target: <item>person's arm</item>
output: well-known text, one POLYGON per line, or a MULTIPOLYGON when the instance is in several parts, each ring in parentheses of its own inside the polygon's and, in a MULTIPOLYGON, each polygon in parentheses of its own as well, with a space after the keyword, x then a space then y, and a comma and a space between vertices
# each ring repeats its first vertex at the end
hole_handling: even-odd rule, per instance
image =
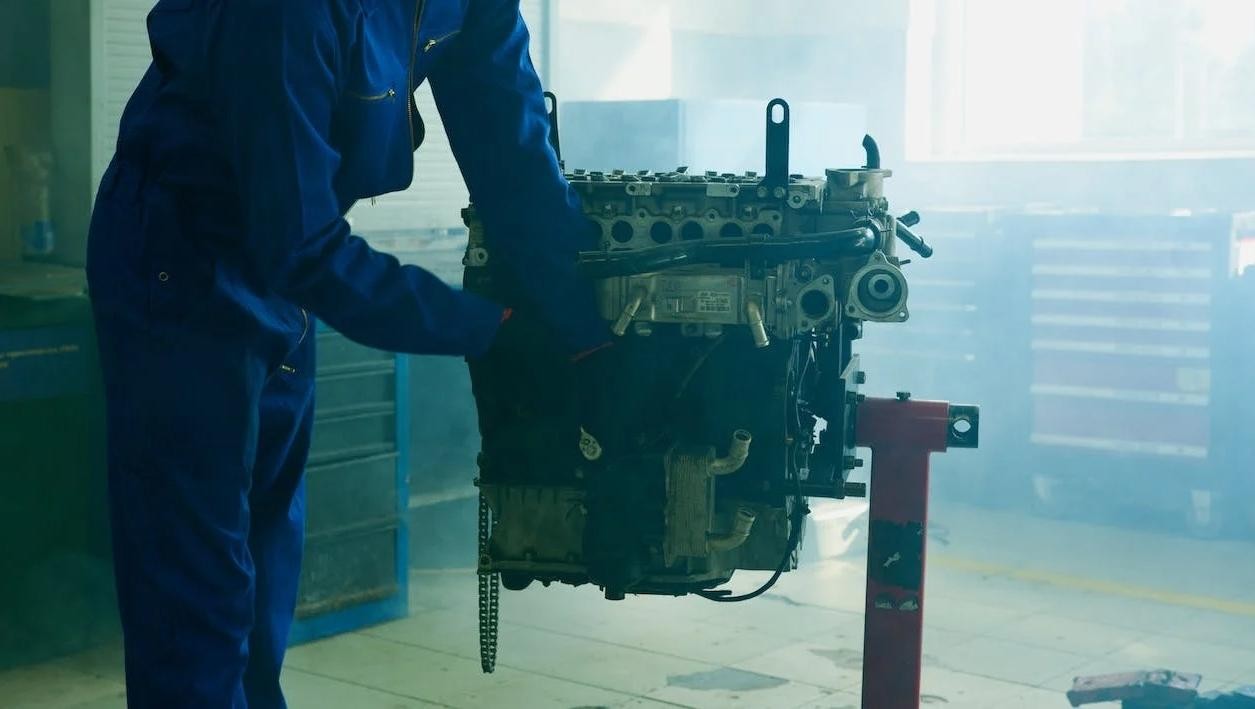
POLYGON ((369 346, 401 352, 478 356, 487 350, 502 319, 502 308, 478 297, 449 287, 433 275, 372 249, 365 241, 353 235, 340 210, 333 183, 341 158, 329 140, 341 58, 331 14, 334 3, 303 0, 261 0, 222 4, 210 95, 224 134, 224 149, 234 168, 243 211, 245 251, 250 265, 269 288, 308 310, 347 337, 369 346))
POLYGON ((542 89, 529 55, 529 34, 520 14, 520 0, 470 0, 463 31, 429 76, 433 92, 447 133, 473 201, 487 231, 494 256, 507 260, 526 297, 561 340, 560 344, 572 355, 593 350, 611 341, 608 325, 598 314, 591 285, 576 273, 576 254, 595 245, 586 242, 590 224, 582 212, 577 195, 564 178, 548 141, 548 119, 542 89))

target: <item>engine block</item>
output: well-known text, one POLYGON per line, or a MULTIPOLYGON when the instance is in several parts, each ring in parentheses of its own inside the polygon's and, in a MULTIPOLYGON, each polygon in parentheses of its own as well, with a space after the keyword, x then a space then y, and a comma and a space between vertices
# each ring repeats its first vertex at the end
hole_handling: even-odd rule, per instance
MULTIPOLYGON (((908 319, 908 285, 895 250, 899 239, 925 257, 930 249, 909 230, 914 219, 894 217, 883 194, 886 177, 874 141, 866 137, 867 165, 814 177, 788 174, 788 105, 778 99, 768 106, 766 173, 572 171, 567 178, 580 195, 593 236, 579 266, 595 282, 600 311, 619 340, 610 352, 617 373, 635 383, 639 394, 624 402, 615 443, 629 454, 597 464, 578 454, 570 392, 600 383, 582 380, 561 358, 540 359, 525 381, 506 381, 472 362, 472 377, 483 439, 479 484, 486 510, 480 573, 500 574, 505 587, 518 590, 535 581, 598 585, 613 600, 630 593, 729 595, 718 589, 738 568, 784 572, 795 566, 807 497, 839 498, 866 493, 847 476, 861 462, 854 457, 851 421, 861 375, 852 347, 866 322, 900 323, 908 319)), ((500 302, 516 304, 520 297, 472 206, 464 215, 470 232, 464 286, 500 302)))

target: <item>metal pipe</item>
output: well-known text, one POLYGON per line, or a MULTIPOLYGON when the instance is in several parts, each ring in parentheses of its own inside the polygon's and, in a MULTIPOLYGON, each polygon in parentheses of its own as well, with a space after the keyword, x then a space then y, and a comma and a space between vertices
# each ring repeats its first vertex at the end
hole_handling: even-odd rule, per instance
POLYGON ((708 239, 662 245, 634 251, 584 252, 579 255, 578 268, 583 275, 592 278, 603 278, 655 272, 688 265, 752 258, 775 262, 780 262, 802 258, 827 258, 872 252, 878 245, 877 233, 871 229, 863 226, 839 231, 773 237, 768 240, 761 237, 716 240, 708 239))
POLYGON ((933 248, 911 230, 911 228, 900 219, 898 219, 896 229, 896 235, 913 251, 923 258, 931 258, 934 252, 933 248))
POLYGON ((734 517, 732 529, 728 532, 723 534, 713 534, 708 537, 708 545, 711 550, 717 552, 729 551, 737 548, 745 543, 749 537, 756 519, 756 514, 752 509, 745 507, 739 507, 734 517))
POLYGON ((756 300, 750 299, 745 304, 746 313, 754 343, 757 348, 767 348, 770 344, 770 340, 766 330, 762 308, 756 300))
POLYGON ((747 460, 752 436, 749 432, 743 429, 739 429, 733 433, 727 456, 715 459, 711 464, 710 471, 711 475, 716 476, 730 474, 739 470, 747 460))
POLYGON ((647 294, 646 289, 639 287, 634 290, 631 298, 625 306, 619 317, 611 328, 613 333, 617 336, 623 336, 635 317, 647 294))

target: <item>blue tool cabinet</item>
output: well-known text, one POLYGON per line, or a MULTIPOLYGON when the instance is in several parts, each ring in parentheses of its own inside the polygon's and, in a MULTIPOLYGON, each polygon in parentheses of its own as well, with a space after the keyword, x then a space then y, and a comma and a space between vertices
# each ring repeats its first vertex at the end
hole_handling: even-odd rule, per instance
POLYGON ((1230 274, 1234 216, 1226 213, 1133 214, 1041 211, 1009 215, 1001 221, 1010 247, 1006 262, 1017 277, 1010 299, 1021 304, 1017 322, 1008 323, 1006 353, 1028 358, 1030 365, 1019 391, 1028 405, 1018 423, 1029 446, 1019 473, 1031 480, 1034 497, 1057 514, 1091 513, 1132 522, 1181 514, 1192 531, 1209 536, 1241 525, 1238 518, 1246 514, 1243 491, 1249 468, 1235 469, 1233 428, 1244 417, 1240 403, 1230 398, 1250 372, 1241 362, 1223 357, 1238 335, 1229 325, 1236 319, 1248 321, 1250 303, 1238 295, 1230 274))
POLYGON ((290 640, 295 644, 398 618, 408 612, 408 370, 406 358, 364 347, 321 325, 317 331, 318 365, 314 431, 307 471, 307 515, 306 544, 295 625, 290 640))

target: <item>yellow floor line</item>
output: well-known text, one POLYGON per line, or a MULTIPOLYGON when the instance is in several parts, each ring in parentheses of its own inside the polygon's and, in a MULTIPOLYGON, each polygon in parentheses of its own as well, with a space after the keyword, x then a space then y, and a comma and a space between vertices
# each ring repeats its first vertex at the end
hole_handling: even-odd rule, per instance
POLYGON ((928 564, 943 568, 976 573, 1002 576, 1022 581, 1041 583, 1061 588, 1098 593, 1127 598, 1151 601, 1169 605, 1212 611, 1236 616, 1255 617, 1255 603, 1244 602, 1207 596, 1174 592, 1165 590, 1094 579, 1049 571, 1011 566, 942 555, 929 555, 928 564))

